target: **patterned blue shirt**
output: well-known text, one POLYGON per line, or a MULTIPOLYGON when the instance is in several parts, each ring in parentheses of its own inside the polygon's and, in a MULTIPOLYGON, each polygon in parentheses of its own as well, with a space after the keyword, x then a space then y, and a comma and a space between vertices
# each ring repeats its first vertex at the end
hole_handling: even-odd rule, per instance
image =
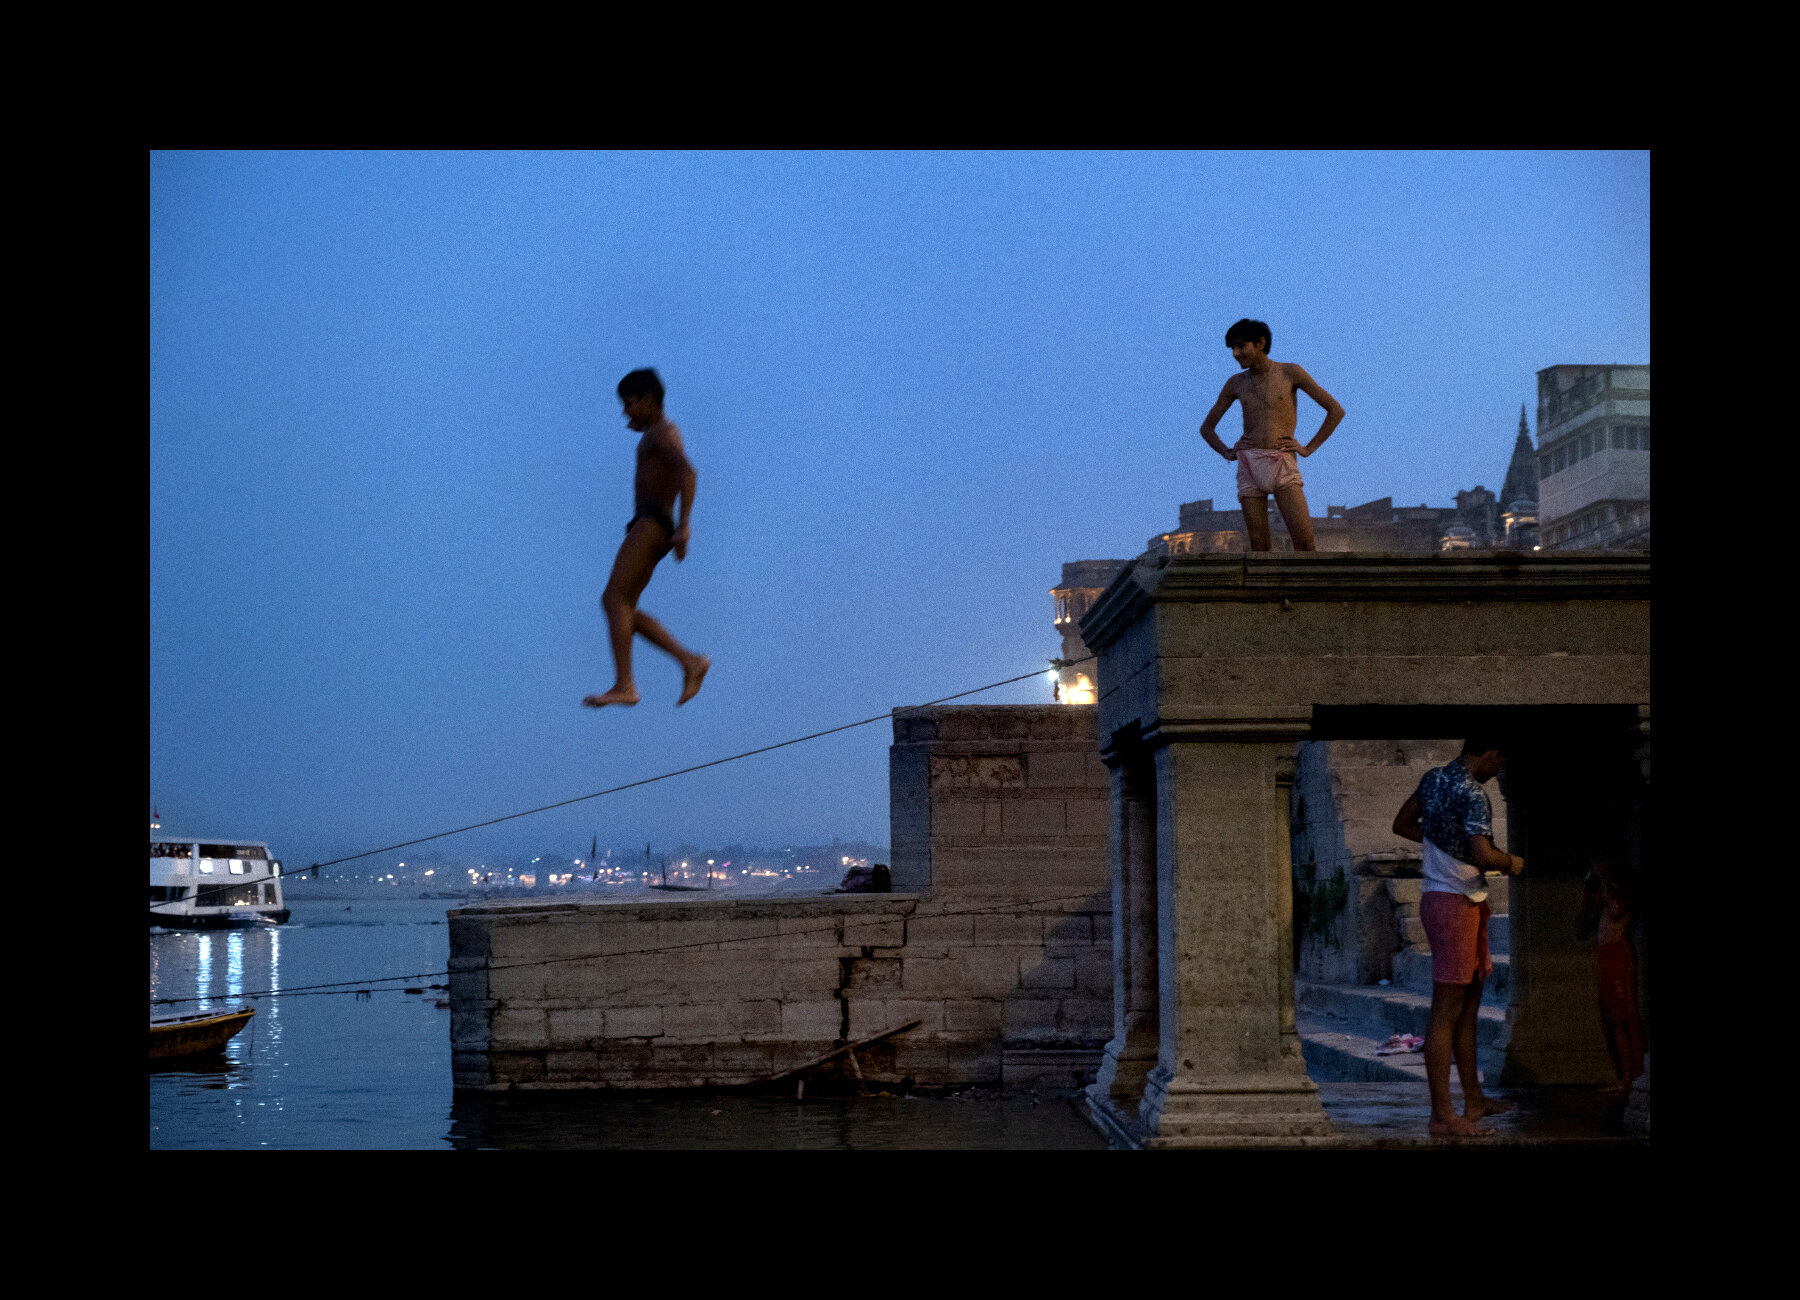
POLYGON ((1493 834, 1491 805, 1482 785, 1473 779, 1459 759, 1444 766, 1429 770, 1422 778, 1415 792, 1425 838, 1457 861, 1474 866, 1470 839, 1483 834, 1491 839, 1493 834))

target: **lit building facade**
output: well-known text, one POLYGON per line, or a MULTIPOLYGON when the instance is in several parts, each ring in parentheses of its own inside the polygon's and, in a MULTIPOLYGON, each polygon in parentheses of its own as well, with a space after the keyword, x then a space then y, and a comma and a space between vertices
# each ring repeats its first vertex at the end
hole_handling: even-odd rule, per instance
POLYGON ((1650 535, 1650 367, 1646 365, 1557 365, 1538 371, 1538 449, 1540 531, 1545 550, 1596 548, 1635 549, 1648 547, 1650 535))
POLYGON ((1081 639, 1078 625, 1080 619, 1111 582, 1130 562, 1125 560, 1085 560, 1062 564, 1062 582, 1051 590, 1055 606, 1055 625, 1062 638, 1061 659, 1065 665, 1057 670, 1053 687, 1055 700, 1060 703, 1091 704, 1096 702, 1094 662, 1080 662, 1089 659, 1092 653, 1081 639))

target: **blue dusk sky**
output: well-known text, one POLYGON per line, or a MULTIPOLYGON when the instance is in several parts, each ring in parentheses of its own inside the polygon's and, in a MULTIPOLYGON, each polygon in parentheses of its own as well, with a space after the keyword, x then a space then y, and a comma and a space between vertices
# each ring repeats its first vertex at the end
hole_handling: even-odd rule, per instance
MULTIPOLYGON (((264 838, 296 866, 547 804, 1040 669, 1060 650, 1049 593, 1065 560, 1132 557, 1200 497, 1232 506, 1233 468, 1201 443, 1196 428, 1234 367, 1222 335, 1241 316, 1270 322, 1276 359, 1298 361, 1346 407, 1347 419, 1303 469, 1313 514, 1378 498, 1443 506, 1477 482, 1497 492, 1537 370, 1553 364, 1649 362, 1649 158, 1647 153, 199 153, 150 156, 150 792, 171 834, 264 838), (637 709, 590 710, 578 701, 613 681, 599 598, 631 509, 634 443, 613 391, 625 371, 655 365, 699 476, 689 556, 662 562, 641 603, 715 665, 700 697, 678 710, 679 669, 640 639, 637 709)), ((884 723, 429 845, 452 857, 660 842, 785 844, 854 837, 887 843, 889 724, 884 723)), ((1043 675, 964 702, 1049 702, 1043 675)), ((1299 436, 1310 439, 1323 414, 1302 397, 1299 436)))

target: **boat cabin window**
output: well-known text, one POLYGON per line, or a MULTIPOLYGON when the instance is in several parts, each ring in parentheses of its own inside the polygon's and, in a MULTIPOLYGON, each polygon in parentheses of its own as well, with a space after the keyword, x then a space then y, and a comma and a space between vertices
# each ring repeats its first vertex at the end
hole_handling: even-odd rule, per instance
POLYGON ((200 846, 200 856, 218 859, 247 859, 264 860, 267 856, 266 850, 260 845, 202 844, 200 846))
POLYGON ((246 883, 240 885, 211 888, 203 890, 200 897, 196 900, 197 905, 215 907, 254 905, 260 901, 258 897, 259 885, 246 883))
POLYGON ((152 842, 150 846, 150 856, 157 857, 186 859, 192 856, 193 843, 157 842, 152 842))
POLYGON ((179 900, 187 895, 187 887, 181 886, 149 886, 149 901, 153 903, 167 902, 179 900))

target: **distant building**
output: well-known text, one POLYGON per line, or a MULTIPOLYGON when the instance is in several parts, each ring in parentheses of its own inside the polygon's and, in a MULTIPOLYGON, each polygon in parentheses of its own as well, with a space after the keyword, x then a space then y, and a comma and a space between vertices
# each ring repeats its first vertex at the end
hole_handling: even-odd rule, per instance
POLYGON ((1061 584, 1051 590, 1055 605, 1055 625, 1062 636, 1062 659, 1067 666, 1058 669, 1053 695, 1057 702, 1073 704, 1094 703, 1097 674, 1093 662, 1081 662, 1092 654, 1081 639, 1077 625, 1080 619, 1111 582, 1131 562, 1124 560, 1088 560, 1063 563, 1061 584))
POLYGON ((1650 369, 1648 365, 1557 365, 1538 371, 1538 459, 1540 529, 1546 550, 1596 548, 1635 549, 1650 546, 1650 369))
MULTIPOLYGON (((1481 487, 1460 495, 1458 507, 1395 506, 1390 496, 1356 506, 1328 506, 1326 516, 1312 516, 1315 545, 1320 552, 1432 552, 1460 545, 1493 546, 1497 526, 1492 493, 1481 487), (1465 516, 1461 502, 1466 497, 1471 514, 1465 516)), ((1177 529, 1148 539, 1146 555, 1199 554, 1249 551, 1241 509, 1215 510, 1211 499, 1181 504, 1177 529)), ((1278 509, 1268 510, 1272 550, 1292 550, 1292 543, 1278 509)))

